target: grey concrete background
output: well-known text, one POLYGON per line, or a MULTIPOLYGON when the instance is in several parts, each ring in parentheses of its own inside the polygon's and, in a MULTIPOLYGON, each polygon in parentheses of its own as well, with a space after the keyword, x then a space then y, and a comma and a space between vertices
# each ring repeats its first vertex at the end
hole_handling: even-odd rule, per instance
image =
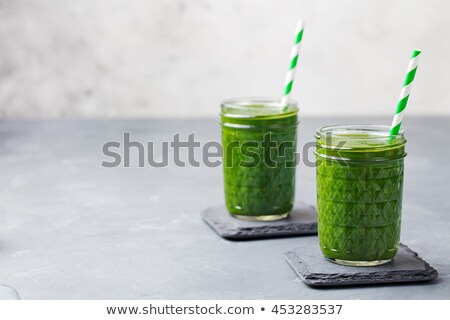
MULTIPOLYGON (((321 290, 311 288, 302 283, 284 260, 283 254, 308 238, 302 237, 240 242, 230 242, 219 237, 201 220, 200 213, 206 207, 224 203, 221 168, 194 167, 136 168, 101 168, 102 146, 106 141, 121 141, 123 132, 131 132, 132 139, 143 142, 169 140, 178 131, 184 139, 193 131, 200 142, 219 141, 220 131, 217 118, 206 120, 150 120, 78 121, 70 120, 24 121, 0 120, 0 282, 16 288, 23 299, 450 299, 450 202, 448 198, 450 175, 446 132, 450 117, 408 117, 405 126, 408 140, 404 192, 403 220, 401 240, 438 270, 440 276, 434 283, 321 290)), ((299 129, 299 147, 312 140, 315 128, 329 124, 358 123, 389 123, 389 118, 313 118, 303 117, 299 129)), ((300 165, 297 174, 297 200, 315 204, 315 169, 300 165)))
POLYGON ((424 50, 407 114, 450 114, 450 84, 450 39, 447 34, 450 27, 450 2, 443 0, 340 0, 309 1, 305 0, 150 0, 0 0, 0 117, 24 118, 71 117, 194 117, 216 116, 219 101, 233 96, 281 96, 296 20, 302 17, 307 21, 298 72, 293 92, 294 98, 299 101, 304 115, 336 115, 357 114, 393 115, 411 51, 415 46, 424 50))
POLYGON ((0 300, 19 300, 20 298, 17 292, 14 288, 0 284, 0 300))

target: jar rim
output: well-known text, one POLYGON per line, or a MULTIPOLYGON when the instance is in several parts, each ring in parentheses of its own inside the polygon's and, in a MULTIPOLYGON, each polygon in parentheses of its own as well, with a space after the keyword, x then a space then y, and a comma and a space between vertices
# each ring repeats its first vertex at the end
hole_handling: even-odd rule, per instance
POLYGON ((265 97, 238 97, 224 100, 221 104, 221 111, 222 115, 226 115, 228 117, 249 117, 272 116, 279 116, 298 112, 298 104, 294 99, 289 99, 286 107, 281 104, 281 98, 265 97))
MULTIPOLYGON (((246 105, 250 104, 259 103, 268 104, 272 104, 275 106, 282 107, 281 104, 281 99, 278 97, 253 96, 251 97, 236 97, 227 99, 223 101, 222 101, 221 105, 224 106, 246 105), (247 102, 251 102, 252 103, 243 104, 247 102)), ((289 105, 293 106, 297 106, 297 102, 293 99, 289 99, 289 105)))
POLYGON ((342 150, 374 150, 398 148, 404 146, 407 142, 402 129, 397 135, 390 135, 390 127, 383 125, 361 124, 352 124, 350 125, 333 125, 327 126, 317 129, 315 134, 317 145, 325 149, 338 147, 342 150))
POLYGON ((346 124, 344 125, 330 125, 322 127, 316 130, 316 138, 319 138, 327 134, 331 134, 332 136, 336 136, 349 137, 348 135, 354 133, 365 133, 370 136, 356 135, 351 137, 353 139, 364 139, 362 140, 381 139, 404 138, 404 130, 400 129, 399 133, 395 135, 390 135, 390 127, 385 125, 361 124, 346 124), (372 134, 372 136, 369 135, 372 134))

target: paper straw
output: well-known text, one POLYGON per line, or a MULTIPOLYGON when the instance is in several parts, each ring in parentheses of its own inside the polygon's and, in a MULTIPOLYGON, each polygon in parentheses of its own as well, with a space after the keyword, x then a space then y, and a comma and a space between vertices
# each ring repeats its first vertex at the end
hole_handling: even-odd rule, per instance
POLYGON ((404 111, 406 107, 409 97, 413 82, 417 69, 420 57, 421 51, 416 49, 413 52, 410 59, 406 75, 397 106, 397 107, 392 123, 390 133, 391 136, 398 134, 400 130, 403 118, 404 111))
POLYGON ((287 106, 289 102, 290 97, 296 69, 302 37, 303 36, 304 24, 303 20, 298 20, 295 33, 295 41, 294 45, 291 50, 290 61, 290 66, 285 79, 285 87, 284 94, 281 100, 281 106, 287 106))

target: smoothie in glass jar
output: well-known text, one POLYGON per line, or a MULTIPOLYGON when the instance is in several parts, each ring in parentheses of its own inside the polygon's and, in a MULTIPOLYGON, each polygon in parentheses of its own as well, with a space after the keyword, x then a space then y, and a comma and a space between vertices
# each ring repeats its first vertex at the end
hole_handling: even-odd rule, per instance
POLYGON ((402 196, 405 148, 406 140, 402 131, 398 135, 390 136, 390 127, 369 125, 345 125, 323 127, 316 132, 318 228, 320 247, 325 257, 339 264, 358 266, 370 266, 388 263, 395 255, 399 246, 402 205, 402 196))
POLYGON ((292 209, 294 201, 295 185, 295 158, 298 108, 296 102, 291 100, 287 106, 281 106, 280 101, 276 99, 260 98, 242 98, 226 100, 221 104, 221 115, 225 200, 228 211, 234 216, 242 219, 267 221, 281 219, 287 217, 292 209))

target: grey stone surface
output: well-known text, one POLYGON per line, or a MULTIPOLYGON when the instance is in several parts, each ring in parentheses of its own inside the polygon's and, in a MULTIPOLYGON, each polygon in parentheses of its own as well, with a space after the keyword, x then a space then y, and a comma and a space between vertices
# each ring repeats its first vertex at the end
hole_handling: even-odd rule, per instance
POLYGON ((4 285, 0 284, 0 300, 18 300, 20 299, 19 295, 15 289, 6 285, 4 285))
MULTIPOLYGON (((200 120, 172 120, 12 121, 0 120, 0 282, 16 288, 22 299, 411 299, 450 299, 450 202, 448 197, 450 176, 448 140, 449 117, 419 118, 406 116, 404 123, 408 140, 405 167, 404 196, 401 241, 407 244, 439 271, 439 276, 433 283, 381 286, 318 290, 302 284, 285 260, 283 253, 306 241, 317 242, 317 237, 293 237, 254 241, 228 241, 218 236, 205 225, 199 213, 207 207, 224 203, 222 168, 193 167, 137 168, 135 160, 130 168, 103 168, 101 147, 107 141, 121 141, 123 132, 130 132, 132 140, 153 141, 157 147, 162 140, 170 140, 177 132, 184 140, 192 131, 200 142, 220 141, 220 129, 217 118, 200 120)), ((299 148, 312 141, 315 128, 330 124, 359 123, 390 124, 391 118, 311 118, 301 117, 298 138, 299 148)), ((316 203, 315 170, 302 162, 297 169, 296 199, 311 204, 316 203)), ((161 148, 155 148, 159 156, 161 148)))
POLYGON ((398 252, 392 262, 375 267, 352 267, 339 265, 328 261, 324 258, 317 244, 304 241, 301 246, 285 253, 287 261, 299 277, 308 285, 322 287, 375 284, 381 284, 429 281, 435 279, 438 275, 437 271, 426 262, 418 256, 418 254, 405 245, 400 244, 398 252))
POLYGON ((298 201, 288 218, 280 220, 263 222, 253 221, 246 221, 235 218, 229 213, 224 205, 220 206, 216 206, 208 208, 202 212, 202 216, 205 222, 219 235, 226 239, 235 240, 261 239, 288 236, 295 236, 317 234, 317 210, 312 206, 298 201))

